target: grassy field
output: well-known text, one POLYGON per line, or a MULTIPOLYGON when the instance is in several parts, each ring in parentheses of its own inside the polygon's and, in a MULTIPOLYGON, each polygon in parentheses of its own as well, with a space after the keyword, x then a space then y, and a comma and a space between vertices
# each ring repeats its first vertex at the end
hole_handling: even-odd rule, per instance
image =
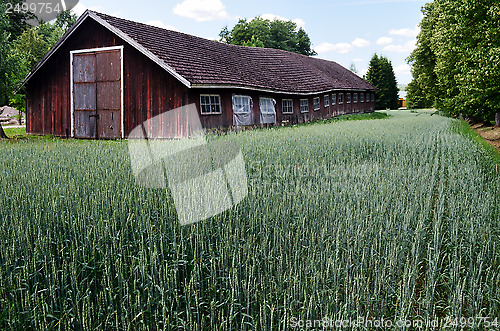
MULTIPOLYGON (((0 329, 154 330, 161 329, 210 330, 255 330, 288 329, 305 320, 355 320, 359 318, 398 321, 450 321, 450 329, 460 329, 475 318, 475 323, 500 317, 500 190, 498 154, 478 143, 458 121, 424 112, 391 112, 391 118, 367 121, 336 121, 210 137, 238 143, 245 157, 249 194, 241 204, 211 219, 183 227, 178 224, 175 207, 168 191, 138 188, 132 176, 126 141, 35 140, 0 141, 0 329)), ((346 329, 369 329, 363 324, 346 329)))

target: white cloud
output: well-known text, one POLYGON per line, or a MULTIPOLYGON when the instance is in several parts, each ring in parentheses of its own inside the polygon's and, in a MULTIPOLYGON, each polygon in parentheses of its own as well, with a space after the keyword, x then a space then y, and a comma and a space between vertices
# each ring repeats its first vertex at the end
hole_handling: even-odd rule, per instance
POLYGON ((264 19, 271 20, 271 21, 276 19, 277 20, 286 21, 290 21, 294 22, 297 26, 298 28, 302 28, 305 29, 305 22, 303 19, 297 18, 291 20, 277 15, 271 14, 264 14, 260 16, 264 19))
POLYGON ((360 48, 369 46, 370 44, 371 43, 367 40, 360 38, 356 38, 352 43, 353 46, 358 47, 360 48))
POLYGON ((413 51, 416 47, 416 39, 413 39, 402 45, 399 45, 391 44, 384 47, 383 50, 388 52, 405 53, 409 53, 413 51))
POLYGON ((393 42, 393 38, 387 37, 382 37, 380 38, 376 41, 377 46, 378 45, 387 45, 392 43, 393 42))
POLYGON ((357 58, 352 60, 354 62, 363 62, 363 59, 357 58))
POLYGON ((414 27, 416 28, 410 29, 411 28, 394 29, 390 30, 389 34, 390 33, 392 35, 404 36, 409 37, 415 37, 419 34, 420 30, 420 28, 418 25, 414 27))
POLYGON ((396 75, 406 75, 411 74, 411 67, 407 64, 403 64, 394 68, 394 71, 396 75))
POLYGON ((352 44, 346 43, 341 43, 333 44, 325 42, 323 43, 322 43, 316 47, 314 47, 315 51, 319 53, 335 52, 343 54, 351 51, 355 48, 352 44))
POLYGON ((162 21, 158 20, 151 20, 145 23, 152 26, 155 26, 161 28, 175 31, 179 31, 176 27, 169 25, 164 24, 162 21))
MULTIPOLYGON (((326 42, 324 42, 315 47, 314 46, 314 50, 319 53, 323 53, 334 52, 342 54, 348 53, 355 49, 355 47, 361 48, 369 46, 372 43, 369 41, 361 38, 357 38, 350 43, 345 43, 343 42, 334 44, 326 42)), ((362 61, 362 59, 357 59, 354 61, 358 62, 362 61)))
POLYGON ((219 0, 184 0, 184 1, 175 5, 173 9, 173 13, 179 16, 188 18, 193 19, 197 21, 207 21, 223 19, 229 18, 228 12, 226 12, 224 4, 219 0))

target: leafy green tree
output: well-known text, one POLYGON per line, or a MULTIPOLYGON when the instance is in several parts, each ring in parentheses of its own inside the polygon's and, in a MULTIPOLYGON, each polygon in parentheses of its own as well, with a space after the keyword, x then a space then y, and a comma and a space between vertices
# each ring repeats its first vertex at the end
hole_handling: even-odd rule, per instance
POLYGON ((6 13, 6 4, 8 3, 13 5, 14 8, 17 5, 22 5, 22 3, 26 1, 22 0, 0 0, 0 5, 4 7, 2 7, 2 13, 5 14, 5 19, 7 20, 7 24, 6 31, 10 34, 9 39, 11 41, 15 40, 23 31, 27 30, 31 26, 27 23, 31 20, 36 20, 36 16, 32 13, 28 11, 27 12, 19 11, 13 11, 7 14, 6 13))
POLYGON ((261 17, 257 17, 249 21, 245 19, 240 19, 238 23, 230 30, 225 26, 219 34, 221 41, 229 44, 247 46, 272 48, 284 50, 309 56, 317 54, 311 48, 311 42, 309 37, 303 28, 298 28, 295 22, 275 19, 271 21, 261 17))
MULTIPOLYGON (((5 14, 2 14, 5 12, 3 4, 0 3, 0 105, 5 104, 6 99, 8 95, 8 92, 10 89, 8 77, 9 72, 12 70, 12 64, 8 56, 10 44, 9 40, 10 34, 6 31, 6 27, 8 23, 5 14)), ((6 138, 6 136, 1 125, 0 126, 0 138, 6 138)))
POLYGON ((399 107, 398 88, 396 79, 391 62, 385 57, 374 54, 369 64, 368 72, 364 78, 379 89, 376 92, 376 101, 378 109, 396 109, 399 107))
POLYGON ((243 46, 252 47, 258 47, 262 48, 264 47, 264 43, 254 36, 252 36, 250 41, 249 42, 245 42, 244 41, 243 46))
POLYGON ((453 115, 461 114, 467 117, 487 121, 495 118, 498 126, 500 123, 500 27, 498 23, 500 19, 500 1, 484 0, 466 0, 460 1, 436 0, 422 8, 424 16, 421 25, 421 32, 417 38, 417 47, 407 59, 412 66, 413 79, 412 84, 413 90, 408 97, 416 99, 423 98, 432 101, 437 108, 453 115))
POLYGON ((65 32, 77 21, 78 17, 76 14, 75 14, 70 10, 66 10, 62 12, 61 12, 56 19, 55 26, 59 27, 60 28, 65 32))
POLYGON ((413 79, 406 88, 407 93, 406 102, 407 108, 412 109, 432 108, 434 104, 433 101, 429 98, 429 94, 426 94, 418 83, 413 79))
POLYGON ((5 105, 9 98, 11 94, 12 88, 12 83, 10 78, 16 67, 15 59, 11 55, 11 46, 12 48, 11 34, 9 24, 10 22, 8 17, 5 12, 5 5, 2 3, 0 3, 0 105, 5 105))
POLYGON ((407 60, 411 67, 413 79, 407 88, 407 104, 408 108, 431 108, 434 104, 434 99, 437 93, 437 76, 434 70, 436 65, 436 57, 431 46, 431 42, 434 30, 434 26, 436 22, 436 13, 433 1, 422 7, 422 12, 424 17, 420 25, 421 30, 417 39, 417 47, 410 55, 407 60))

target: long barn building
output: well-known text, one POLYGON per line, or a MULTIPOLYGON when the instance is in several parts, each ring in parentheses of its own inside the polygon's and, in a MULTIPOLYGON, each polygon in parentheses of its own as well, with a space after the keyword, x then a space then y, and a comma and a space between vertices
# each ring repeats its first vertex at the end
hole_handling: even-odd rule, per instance
POLYGON ((375 106, 375 87, 335 62, 274 49, 234 46, 111 16, 87 10, 37 65, 25 79, 27 98, 27 133, 81 138, 125 138, 139 124, 170 110, 193 103, 197 106, 203 128, 227 128, 233 126, 257 126, 304 122, 348 113, 373 111, 375 106))

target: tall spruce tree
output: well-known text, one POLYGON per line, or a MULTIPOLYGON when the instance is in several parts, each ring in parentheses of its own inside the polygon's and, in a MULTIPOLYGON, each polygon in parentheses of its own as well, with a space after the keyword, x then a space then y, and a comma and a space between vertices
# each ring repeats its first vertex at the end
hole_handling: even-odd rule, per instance
POLYGON ((368 71, 364 78, 379 89, 376 92, 376 109, 397 109, 399 105, 398 90, 397 83, 392 64, 385 56, 379 56, 375 53, 370 61, 368 71))

